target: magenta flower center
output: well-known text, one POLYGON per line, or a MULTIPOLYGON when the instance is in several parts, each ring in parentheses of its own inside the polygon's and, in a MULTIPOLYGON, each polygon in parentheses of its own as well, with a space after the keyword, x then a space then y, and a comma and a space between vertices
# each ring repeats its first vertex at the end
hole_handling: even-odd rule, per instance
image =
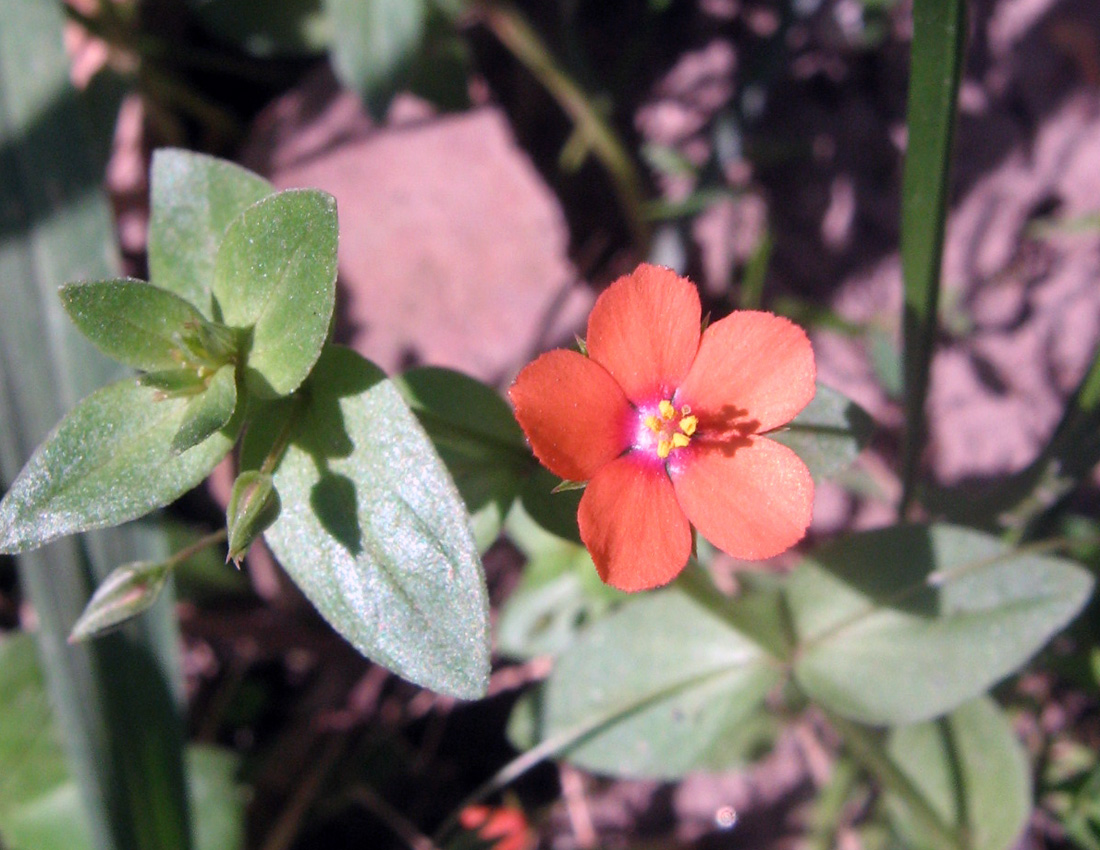
POLYGON ((634 446, 635 450, 644 452, 661 460, 666 460, 672 452, 687 447, 698 426, 698 418, 692 414, 689 406, 684 405, 677 409, 670 399, 663 399, 656 405, 647 405, 639 408, 637 426, 635 430, 634 446))

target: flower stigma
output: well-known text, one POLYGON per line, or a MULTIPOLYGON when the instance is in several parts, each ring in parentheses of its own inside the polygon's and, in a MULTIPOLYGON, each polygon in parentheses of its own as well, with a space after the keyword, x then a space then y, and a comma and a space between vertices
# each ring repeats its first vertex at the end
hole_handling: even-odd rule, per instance
MULTIPOLYGON (((678 410, 669 399, 659 401, 656 412, 645 416, 642 421, 645 428, 656 437, 656 455, 662 460, 667 459, 672 451, 688 446, 698 426, 698 418, 691 414, 691 408, 685 404, 678 410)), ((652 444, 652 436, 644 442, 652 444)), ((643 431, 641 436, 649 437, 643 431)))

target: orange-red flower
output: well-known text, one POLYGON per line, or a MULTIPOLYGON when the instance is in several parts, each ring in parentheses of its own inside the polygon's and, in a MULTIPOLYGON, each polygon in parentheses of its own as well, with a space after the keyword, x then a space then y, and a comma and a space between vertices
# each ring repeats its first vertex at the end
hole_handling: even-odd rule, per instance
POLYGON ((669 583, 684 567, 692 551, 692 526, 715 545, 738 559, 757 560, 780 554, 802 539, 811 517, 813 482, 805 464, 792 450, 762 435, 789 422, 814 397, 815 367, 811 344, 801 327, 767 312, 737 311, 701 330, 701 305, 695 286, 669 269, 646 265, 617 280, 598 298, 588 320, 587 355, 561 349, 544 354, 522 370, 510 391, 517 418, 540 462, 563 479, 588 482, 577 513, 581 536, 604 582, 629 592, 669 583))

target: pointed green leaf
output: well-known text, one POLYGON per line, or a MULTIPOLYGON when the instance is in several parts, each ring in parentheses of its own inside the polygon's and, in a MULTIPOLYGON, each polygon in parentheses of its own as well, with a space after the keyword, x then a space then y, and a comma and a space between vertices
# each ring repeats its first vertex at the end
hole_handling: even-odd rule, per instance
POLYGON ((564 539, 579 543, 581 542, 577 516, 580 501, 584 490, 556 490, 562 481, 541 466, 524 479, 520 492, 520 499, 527 514, 546 530, 564 539))
POLYGON ((101 351, 131 367, 147 371, 171 369, 180 365, 181 337, 189 324, 194 328, 204 321, 200 313, 188 302, 170 292, 138 280, 120 279, 67 284, 60 289, 61 301, 73 322, 101 351))
POLYGON ((231 364, 222 367, 212 376, 206 389, 188 400, 179 427, 170 444, 170 451, 178 454, 198 445, 226 426, 232 417, 237 405, 237 395, 235 367, 231 364))
POLYGON ((211 295, 215 257, 229 223, 249 206, 275 191, 272 185, 260 177, 234 164, 208 156, 178 149, 160 149, 154 153, 151 178, 151 214, 148 245, 150 278, 153 283, 180 296, 194 305, 208 318, 213 318, 211 295))
POLYGON ((780 668, 759 648, 708 607, 674 587, 630 601, 616 613, 595 623, 559 660, 544 692, 541 737, 545 739, 575 731, 589 730, 567 757, 587 769, 624 776, 676 777, 693 769, 725 769, 744 762, 746 742, 739 732, 753 727, 745 721, 759 709, 767 692, 780 679, 780 668))
POLYGON ((768 436, 794 450, 807 465, 816 482, 826 479, 849 466, 869 440, 873 430, 873 424, 869 416, 857 405, 835 390, 819 384, 814 399, 789 425, 768 436))
POLYGON ((235 443, 236 426, 228 428, 180 455, 171 451, 171 444, 186 413, 187 400, 176 399, 157 400, 157 392, 129 378, 95 392, 74 408, 42 443, 15 480, 0 505, 0 552, 20 552, 75 532, 119 524, 166 505, 203 480, 235 443))
POLYGON ((70 637, 71 642, 83 640, 106 631, 146 611, 158 598, 167 580, 172 566, 168 563, 135 562, 118 567, 99 585, 80 617, 74 625, 70 637))
MULTIPOLYGON (((1006 717, 993 700, 982 698, 966 703, 941 719, 892 729, 886 747, 893 762, 923 796, 945 824, 953 825, 969 850, 1010 850, 1026 825, 1031 809, 1030 768, 1027 757, 1006 717)), ((899 794, 887 793, 887 804, 892 820, 908 846, 916 850, 939 850, 939 845, 928 837, 899 794)))
MULTIPOLYGON (((286 570, 321 613, 357 650, 419 685, 464 698, 481 697, 488 683, 489 656, 487 595, 477 553, 460 498, 426 435, 392 383, 373 365, 348 348, 327 347, 304 391, 289 445, 274 475, 283 511, 264 536, 286 570)), ((246 436, 241 464, 254 468, 268 452, 279 426, 273 415, 262 415, 246 436)), ((293 401, 274 406, 285 412, 293 401)))
MULTIPOLYGON (((8 850, 91 850, 96 844, 65 757, 31 636, 23 634, 0 640, 0 782, 0 843, 8 850)), ((234 850, 244 846, 244 798, 234 779, 239 759, 230 752, 210 747, 190 747, 186 756, 195 850, 234 850)))
POLYGON ((810 697, 837 713, 865 723, 888 724, 913 722, 933 718, 978 695, 1021 666, 1078 613, 1092 592, 1093 580, 1084 569, 1067 560, 1009 548, 991 536, 954 526, 899 526, 846 537, 808 557, 786 583, 788 608, 799 642, 794 670, 797 681, 810 697))
POLYGON ((462 373, 442 368, 426 367, 411 370, 393 380, 425 429, 455 481, 471 515, 474 532, 480 551, 484 552, 498 537, 502 523, 517 495, 522 476, 534 468, 534 461, 509 406, 494 389, 462 373))
POLYGON ((334 69, 343 83, 358 92, 374 117, 382 118, 393 96, 405 83, 425 35, 429 7, 426 0, 324 0, 332 24, 334 69))
POLYGON ((290 190, 267 197, 247 209, 230 224, 219 249, 214 267, 213 294, 224 323, 234 328, 251 329, 251 343, 245 363, 245 379, 250 389, 265 397, 287 395, 300 385, 318 358, 326 338, 334 308, 338 234, 335 199, 315 190, 290 190))

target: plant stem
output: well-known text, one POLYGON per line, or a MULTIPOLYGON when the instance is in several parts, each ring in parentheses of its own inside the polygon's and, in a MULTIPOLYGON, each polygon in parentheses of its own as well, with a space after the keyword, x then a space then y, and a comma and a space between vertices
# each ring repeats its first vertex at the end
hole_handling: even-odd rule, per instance
POLYGON ((480 18, 501 43, 532 73, 574 123, 576 139, 583 139, 610 175, 624 213, 627 218, 638 253, 645 257, 649 245, 650 229, 644 211, 641 181, 633 160, 620 139, 583 90, 557 63, 549 49, 519 10, 507 3, 485 2, 479 8, 480 18))
POLYGON ((885 788, 899 797, 931 838, 931 845, 949 850, 967 850, 967 846, 957 829, 947 825, 909 777, 897 767, 885 751, 880 736, 873 730, 845 719, 822 708, 831 724, 841 737, 850 753, 870 775, 885 788))

